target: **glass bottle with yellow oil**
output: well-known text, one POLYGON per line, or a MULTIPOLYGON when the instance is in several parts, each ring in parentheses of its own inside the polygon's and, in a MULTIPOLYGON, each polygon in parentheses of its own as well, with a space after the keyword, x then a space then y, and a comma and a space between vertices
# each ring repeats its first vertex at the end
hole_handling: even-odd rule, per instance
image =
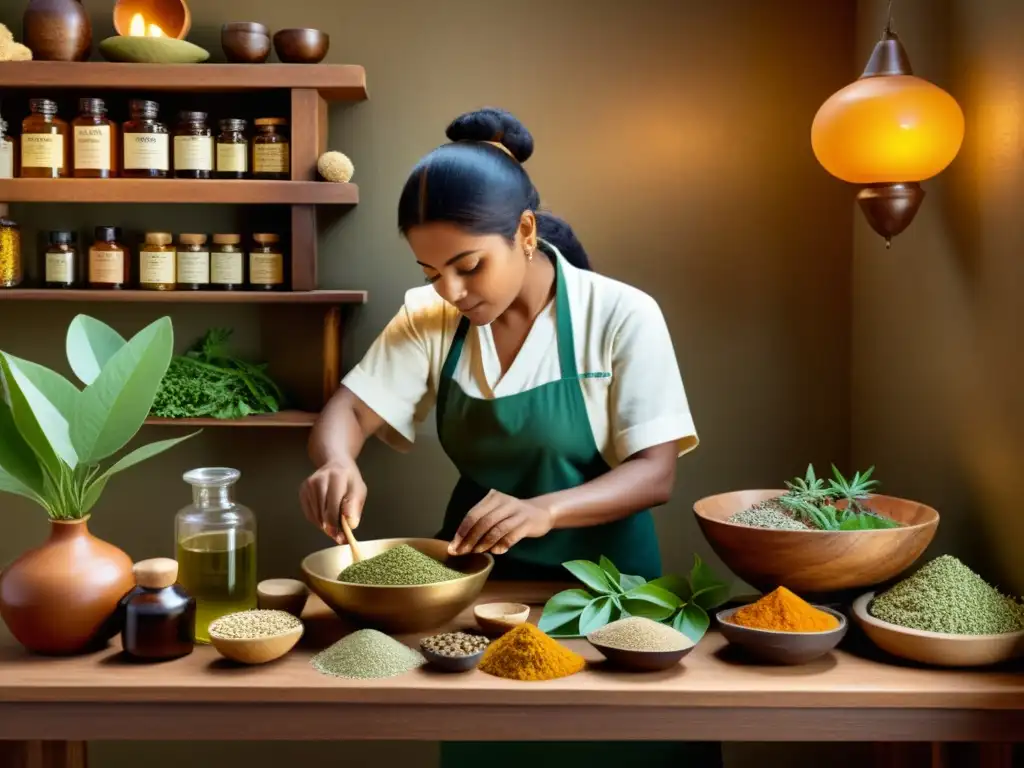
POLYGON ((208 628, 210 623, 226 614, 256 608, 256 559, 257 551, 255 515, 250 510, 233 499, 233 487, 240 477, 239 470, 215 467, 195 469, 184 474, 183 479, 192 486, 193 503, 178 512, 175 525, 179 571, 178 581, 187 593, 197 600, 195 635, 198 643, 210 643, 208 628))

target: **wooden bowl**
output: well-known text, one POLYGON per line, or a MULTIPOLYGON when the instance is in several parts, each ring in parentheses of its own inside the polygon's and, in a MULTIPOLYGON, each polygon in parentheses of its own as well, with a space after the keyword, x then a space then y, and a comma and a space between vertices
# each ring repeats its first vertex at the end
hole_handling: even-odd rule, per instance
POLYGON ((695 648, 696 644, 680 650, 670 651, 641 651, 616 648, 598 643, 588 637, 588 642, 606 658, 611 664, 625 670, 642 672, 651 671, 661 671, 674 667, 695 648))
POLYGON ((938 511, 921 503, 876 494, 868 500, 873 509, 904 524, 899 528, 858 531, 797 531, 764 529, 727 522, 728 518, 758 502, 782 495, 784 490, 748 490, 710 496, 696 502, 694 509, 700 528, 715 552, 732 572, 747 583, 766 593, 782 585, 800 594, 818 595, 850 589, 862 589, 875 586, 896 577, 915 562, 933 539, 939 522, 938 511))
POLYGON ((258 608, 262 610, 280 610, 301 618, 304 609, 308 599, 309 590, 304 582, 293 579, 268 579, 260 582, 257 586, 257 594, 258 608))
POLYGON ((324 59, 328 52, 330 43, 328 34, 316 29, 286 29, 278 32, 273 36, 274 47, 281 62, 300 64, 313 64, 318 63, 324 59))
POLYGON ((221 31, 221 45, 226 58, 229 62, 250 64, 263 63, 268 59, 272 49, 269 29, 264 25, 254 22, 232 22, 223 25, 221 31))
POLYGON ((302 563, 303 574, 311 589, 341 617, 355 618, 365 625, 390 633, 417 632, 435 629, 453 619, 477 599, 493 569, 494 559, 489 553, 473 554, 452 559, 447 552, 449 542, 422 538, 400 538, 359 542, 363 557, 367 559, 399 545, 406 544, 466 574, 464 577, 434 584, 418 586, 379 586, 345 583, 337 580, 337 575, 352 562, 352 554, 347 544, 319 551, 306 557, 302 563))
POLYGON ((837 628, 822 632, 791 632, 756 629, 731 623, 728 619, 742 606, 718 612, 716 616, 720 630, 727 641, 740 647, 756 658, 772 663, 796 665, 807 663, 828 653, 838 645, 847 632, 848 622, 842 613, 820 605, 814 607, 835 617, 840 622, 837 628))
POLYGON ((483 632, 490 637, 498 637, 527 621, 531 607, 522 603, 504 603, 489 603, 478 605, 474 608, 474 615, 478 625, 483 632))
POLYGON ((292 650, 302 636, 305 628, 300 625, 294 629, 278 635, 253 639, 230 639, 218 637, 211 632, 210 637, 211 642, 219 653, 226 658, 243 664, 256 665, 270 662, 282 657, 292 650))
POLYGON ((869 614, 868 608, 876 592, 868 592, 857 599, 852 606, 853 616, 870 640, 883 650, 897 657, 929 665, 947 667, 970 667, 994 665, 1024 656, 1024 631, 990 635, 958 635, 932 632, 902 627, 881 620, 869 614))
POLYGON ((157 24, 165 35, 173 39, 184 40, 191 29, 191 14, 186 0, 116 0, 113 12, 114 27, 118 35, 126 36, 130 35, 132 18, 137 14, 141 14, 146 24, 157 24))
POLYGON ((431 666, 441 671, 457 673, 466 672, 476 668, 482 659, 486 648, 470 656, 450 657, 435 653, 421 644, 420 651, 431 666))

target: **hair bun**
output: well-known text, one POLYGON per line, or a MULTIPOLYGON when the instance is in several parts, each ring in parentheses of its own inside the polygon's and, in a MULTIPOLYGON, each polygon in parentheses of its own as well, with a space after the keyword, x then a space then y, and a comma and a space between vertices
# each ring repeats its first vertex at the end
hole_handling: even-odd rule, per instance
POLYGON ((534 148, 533 137, 521 122, 507 111, 495 108, 485 108, 461 115, 451 122, 446 131, 446 135, 450 141, 486 141, 500 143, 521 163, 525 163, 532 155, 534 148))

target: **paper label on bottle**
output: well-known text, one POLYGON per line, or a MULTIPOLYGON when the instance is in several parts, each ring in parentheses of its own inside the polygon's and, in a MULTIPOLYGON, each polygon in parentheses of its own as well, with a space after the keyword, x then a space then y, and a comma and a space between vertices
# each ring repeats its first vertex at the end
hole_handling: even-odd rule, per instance
POLYGON ((248 163, 247 148, 245 144, 225 144, 221 143, 217 145, 217 170, 221 172, 229 172, 244 173, 248 171, 248 163))
POLYGON ((14 143, 0 137, 0 179, 10 179, 14 178, 14 143))
POLYGON ((176 170, 186 170, 213 171, 214 163, 214 139, 210 136, 175 136, 174 141, 174 165, 176 170))
POLYGON ((276 143, 274 144, 254 144, 254 152, 253 169, 255 173, 289 173, 289 143, 276 143))
POLYGON ((169 146, 167 134, 127 133, 124 136, 124 169, 129 170, 152 170, 169 171, 169 146))
POLYGON ((177 283, 182 284, 208 284, 210 280, 210 252, 179 251, 177 255, 177 283))
POLYGON ((111 170, 111 131, 109 126, 75 126, 74 131, 74 168, 85 170, 111 170))
POLYGON ((139 279, 141 284, 174 284, 176 280, 175 255, 175 250, 161 251, 152 251, 142 250, 140 254, 140 275, 139 279))
POLYGON ((69 284, 75 283, 75 269, 74 254, 68 250, 59 252, 47 252, 45 260, 45 279, 46 283, 69 284))
POLYGON ((89 282, 104 284, 121 284, 125 282, 125 274, 124 265, 125 253, 121 251, 109 251, 90 249, 89 256, 89 282))
POLYGON ((64 136, 57 134, 43 134, 27 133, 22 135, 22 167, 58 169, 64 167, 64 136))
POLYGON ((278 285, 283 283, 283 258, 281 253, 250 253, 250 283, 254 285, 278 285))
POLYGON ((239 252, 231 253, 211 253, 211 281, 215 284, 241 285, 243 281, 243 254, 239 252))

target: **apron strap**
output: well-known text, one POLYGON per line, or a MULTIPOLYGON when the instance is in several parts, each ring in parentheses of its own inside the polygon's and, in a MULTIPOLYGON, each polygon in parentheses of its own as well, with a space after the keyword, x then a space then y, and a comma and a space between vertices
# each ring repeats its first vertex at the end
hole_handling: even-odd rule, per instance
POLYGON ((574 380, 578 379, 578 372, 576 358, 572 318, 569 306, 568 294, 560 257, 555 253, 553 260, 556 272, 556 328, 561 378, 574 380))
POLYGON ((461 355, 470 326, 468 319, 463 316, 458 325, 452 342, 442 368, 438 386, 438 393, 435 410, 437 427, 439 431, 443 418, 449 389, 456 367, 461 355))

